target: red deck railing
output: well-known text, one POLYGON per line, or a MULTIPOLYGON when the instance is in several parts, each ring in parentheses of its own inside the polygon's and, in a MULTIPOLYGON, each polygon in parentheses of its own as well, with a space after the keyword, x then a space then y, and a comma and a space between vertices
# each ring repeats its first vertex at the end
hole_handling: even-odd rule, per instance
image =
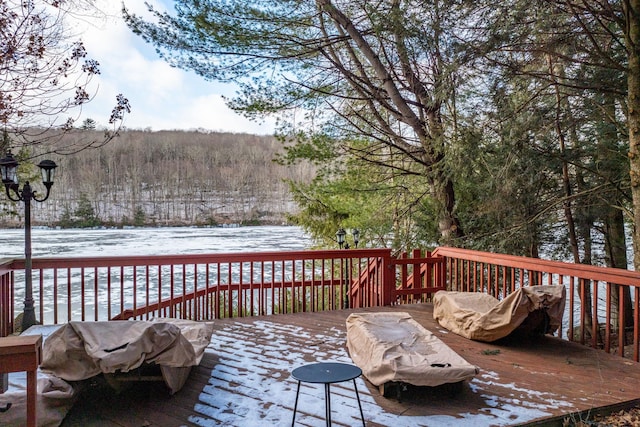
POLYGON ((9 267, 11 261, 8 260, 4 261, 0 261, 0 337, 6 336, 12 333, 13 329, 14 299, 13 272, 9 267))
MULTIPOLYGON (((154 317, 175 317, 202 320, 224 317, 263 315, 379 306, 429 301, 435 292, 442 289, 483 292, 502 298, 519 287, 537 284, 562 284, 567 286, 567 313, 562 337, 638 359, 640 322, 638 316, 640 274, 630 271, 442 247, 428 254, 418 250, 393 258, 389 249, 370 249, 158 256, 70 258, 38 258, 33 260, 33 291, 38 317, 45 324, 60 324, 71 320, 146 319, 154 317), (631 293, 633 319, 618 320, 617 313, 625 313, 624 297, 615 306, 613 294, 623 296, 626 289, 631 293), (591 301, 587 307, 582 301, 591 301)), ((15 315, 22 310, 24 259, 0 261, 0 337, 12 333, 15 315)))
POLYGON ((640 282, 640 273, 628 270, 602 267, 475 251, 453 248, 442 247, 435 250, 432 256, 445 258, 446 281, 448 290, 487 292, 498 298, 502 298, 519 287, 531 285, 564 285, 568 288, 567 296, 564 338, 610 352, 614 348, 617 355, 630 357, 639 362, 640 324, 639 320, 640 282), (628 291, 631 297, 632 311, 631 319, 623 318, 626 311, 624 294, 628 291), (618 303, 614 304, 614 294, 618 295, 618 303))
MULTIPOLYGON (((359 249, 348 251, 319 251, 271 252, 166 256, 67 258, 40 258, 32 260, 33 278, 33 293, 40 319, 46 324, 58 324, 73 320, 98 320, 131 318, 146 319, 153 317, 179 317, 200 320, 224 317, 275 314, 338 309, 354 305, 348 298, 348 285, 369 266, 377 263, 381 266, 389 265, 392 251, 383 249, 359 249)), ((375 293, 365 305, 382 304, 385 267, 380 267, 376 273, 370 271, 369 283, 375 293)), ((9 274, 15 272, 16 281, 20 282, 25 261, 17 259, 4 264, 6 281, 11 284, 15 281, 9 274)), ((23 290, 18 286, 15 293, 11 289, 11 300, 21 301, 23 290)))

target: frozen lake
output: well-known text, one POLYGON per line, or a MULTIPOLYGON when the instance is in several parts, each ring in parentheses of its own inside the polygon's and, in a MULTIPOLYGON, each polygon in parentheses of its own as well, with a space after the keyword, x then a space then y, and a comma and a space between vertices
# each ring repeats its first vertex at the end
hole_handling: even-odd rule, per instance
MULTIPOLYGON (((310 249, 311 241, 299 227, 285 226, 254 226, 250 227, 208 228, 186 227, 111 229, 32 229, 32 257, 113 256, 184 254, 232 252, 281 251, 310 249)), ((24 258, 24 229, 19 229, 0 230, 0 258, 24 258)))
MULTIPOLYGON (((285 251, 310 249, 312 242, 300 227, 284 226, 255 226, 251 227, 208 228, 186 227, 111 229, 32 229, 32 250, 34 258, 43 257, 122 256, 188 254, 274 251, 285 251)), ((0 230, 0 258, 24 258, 24 229, 19 229, 0 230)), ((16 289, 16 301, 22 301, 24 289, 19 285, 16 289)), ((22 283, 23 279, 22 271, 16 273, 16 283, 22 283)), ((79 298, 79 289, 72 289, 73 299, 79 298)), ((564 320, 566 324, 569 317, 567 304, 564 320)), ((22 310, 22 303, 17 303, 16 310, 22 310)), ((599 289, 600 300, 604 294, 604 289, 599 289)), ((49 314, 51 307, 46 307, 45 317, 49 314)), ((139 295, 140 302, 146 295, 139 295)))
MULTIPOLYGON (((32 258, 57 257, 145 256, 164 255, 252 252, 305 250, 310 248, 312 242, 299 227, 283 226, 257 226, 253 227, 206 228, 190 227, 111 229, 32 229, 32 258)), ((97 274, 101 279, 98 291, 87 290, 91 295, 81 304, 80 299, 85 297, 80 288, 80 271, 72 271, 74 279, 68 291, 65 284, 67 274, 64 270, 58 271, 58 308, 61 318, 70 309, 72 319, 78 320, 84 306, 89 319, 97 308, 104 315, 108 302, 105 274, 106 270, 102 269, 97 274)), ((0 258, 24 258, 24 230, 20 229, 0 230, 0 258)), ((143 279, 142 272, 136 280, 132 269, 125 269, 123 273, 126 290, 126 305, 131 306, 132 286, 136 286, 136 296, 139 304, 148 297, 143 284, 132 284, 143 279)), ((24 297, 24 272, 18 271, 15 276, 16 313, 22 310, 21 302, 24 297)), ((44 270, 43 275, 46 292, 50 296, 53 279, 51 270, 44 270)), ((45 322, 52 323, 54 306, 45 304, 43 313, 45 322)), ((157 281, 159 274, 171 275, 165 269, 161 272, 153 268, 148 274, 157 281)), ((112 307, 117 310, 119 295, 111 295, 112 307)), ((92 284, 92 271, 87 270, 85 280, 92 284)), ((204 272, 199 270, 197 273, 204 284, 204 272)), ((175 274, 188 274, 177 267, 175 274)), ((39 291, 34 287, 34 298, 38 299, 39 291)), ((233 274, 236 279, 238 266, 234 266, 233 274)), ((168 284, 171 279, 165 276, 164 281, 168 284)), ((34 276, 34 283, 38 283, 38 277, 34 276)), ((152 294, 158 292, 154 287, 152 294)))

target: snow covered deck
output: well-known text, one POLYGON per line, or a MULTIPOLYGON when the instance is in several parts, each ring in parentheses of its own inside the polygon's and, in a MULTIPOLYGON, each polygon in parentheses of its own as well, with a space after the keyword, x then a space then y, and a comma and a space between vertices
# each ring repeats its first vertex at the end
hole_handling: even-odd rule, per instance
MULTIPOLYGON (((430 303, 392 307, 216 320, 211 342, 200 365, 196 368, 182 390, 171 397, 162 383, 134 383, 129 390, 116 393, 107 387, 97 385, 86 390, 67 417, 62 426, 221 426, 261 426, 290 425, 295 397, 296 381, 289 376, 292 369, 306 363, 322 361, 352 362, 346 349, 346 319, 351 312, 405 311, 469 362, 480 367, 480 374, 464 385, 461 391, 453 395, 440 389, 411 389, 403 394, 402 402, 380 396, 376 388, 360 377, 357 381, 367 426, 461 426, 516 425, 640 399, 640 364, 584 346, 551 337, 542 338, 533 343, 490 344, 471 341, 448 332, 434 322, 430 303)), ((360 416, 351 381, 331 386, 333 426, 356 426, 360 416)), ((296 426, 324 426, 324 391, 322 386, 302 383, 296 426)))

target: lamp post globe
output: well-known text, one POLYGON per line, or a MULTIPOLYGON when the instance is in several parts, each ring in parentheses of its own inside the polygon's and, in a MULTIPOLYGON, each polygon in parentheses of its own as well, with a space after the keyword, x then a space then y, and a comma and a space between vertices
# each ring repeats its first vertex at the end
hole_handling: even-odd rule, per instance
POLYGON ((360 231, 356 228, 355 227, 352 231, 352 234, 354 242, 355 247, 357 248, 358 246, 360 235, 360 231))
POLYGON ((340 228, 336 233, 337 242, 338 242, 340 248, 341 250, 345 242, 346 231, 342 228, 340 228))
POLYGON ((11 153, 7 153, 7 154, 4 158, 0 159, 0 173, 2 177, 2 181, 5 187, 10 186, 13 184, 17 184, 17 168, 19 164, 16 160, 11 153))
POLYGON ((54 174, 57 164, 52 160, 46 159, 41 161, 38 165, 41 171, 42 181, 46 188, 52 187, 54 178, 54 174))

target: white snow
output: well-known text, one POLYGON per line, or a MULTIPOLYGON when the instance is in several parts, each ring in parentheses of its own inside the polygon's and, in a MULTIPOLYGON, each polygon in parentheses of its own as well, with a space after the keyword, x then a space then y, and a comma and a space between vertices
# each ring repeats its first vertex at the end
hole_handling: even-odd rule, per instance
MULTIPOLYGON (((325 361, 353 363, 344 348, 346 332, 333 328, 325 335, 311 335, 303 328, 266 321, 258 321, 250 325, 238 322, 223 330, 215 331, 207 351, 214 353, 219 361, 211 372, 209 383, 202 392, 190 421, 201 426, 234 425, 258 426, 284 425, 291 422, 297 383, 289 374, 294 368, 308 363, 325 361), (248 335, 260 336, 259 348, 248 347, 243 337, 248 335), (307 348, 287 341, 289 335, 311 343, 307 348), (273 368, 284 374, 271 377, 267 376, 273 368), (317 350, 325 347, 333 350, 317 350), (326 344, 317 347, 314 343, 326 344)), ((491 383, 500 384, 499 375, 494 372, 485 372, 469 383, 471 390, 485 402, 486 407, 474 413, 461 413, 458 417, 437 415, 429 416, 412 416, 387 412, 377 404, 362 378, 356 380, 366 421, 392 427, 446 426, 513 425, 552 415, 546 409, 566 407, 569 413, 572 405, 549 395, 547 405, 527 403, 526 395, 541 395, 538 391, 524 389, 511 383, 501 385, 518 393, 513 398, 491 395, 484 389, 491 383)), ((322 385, 301 383, 296 426, 324 426, 324 390, 322 385)), ((349 426, 361 425, 360 416, 351 381, 331 386, 332 421, 334 425, 349 426)))

